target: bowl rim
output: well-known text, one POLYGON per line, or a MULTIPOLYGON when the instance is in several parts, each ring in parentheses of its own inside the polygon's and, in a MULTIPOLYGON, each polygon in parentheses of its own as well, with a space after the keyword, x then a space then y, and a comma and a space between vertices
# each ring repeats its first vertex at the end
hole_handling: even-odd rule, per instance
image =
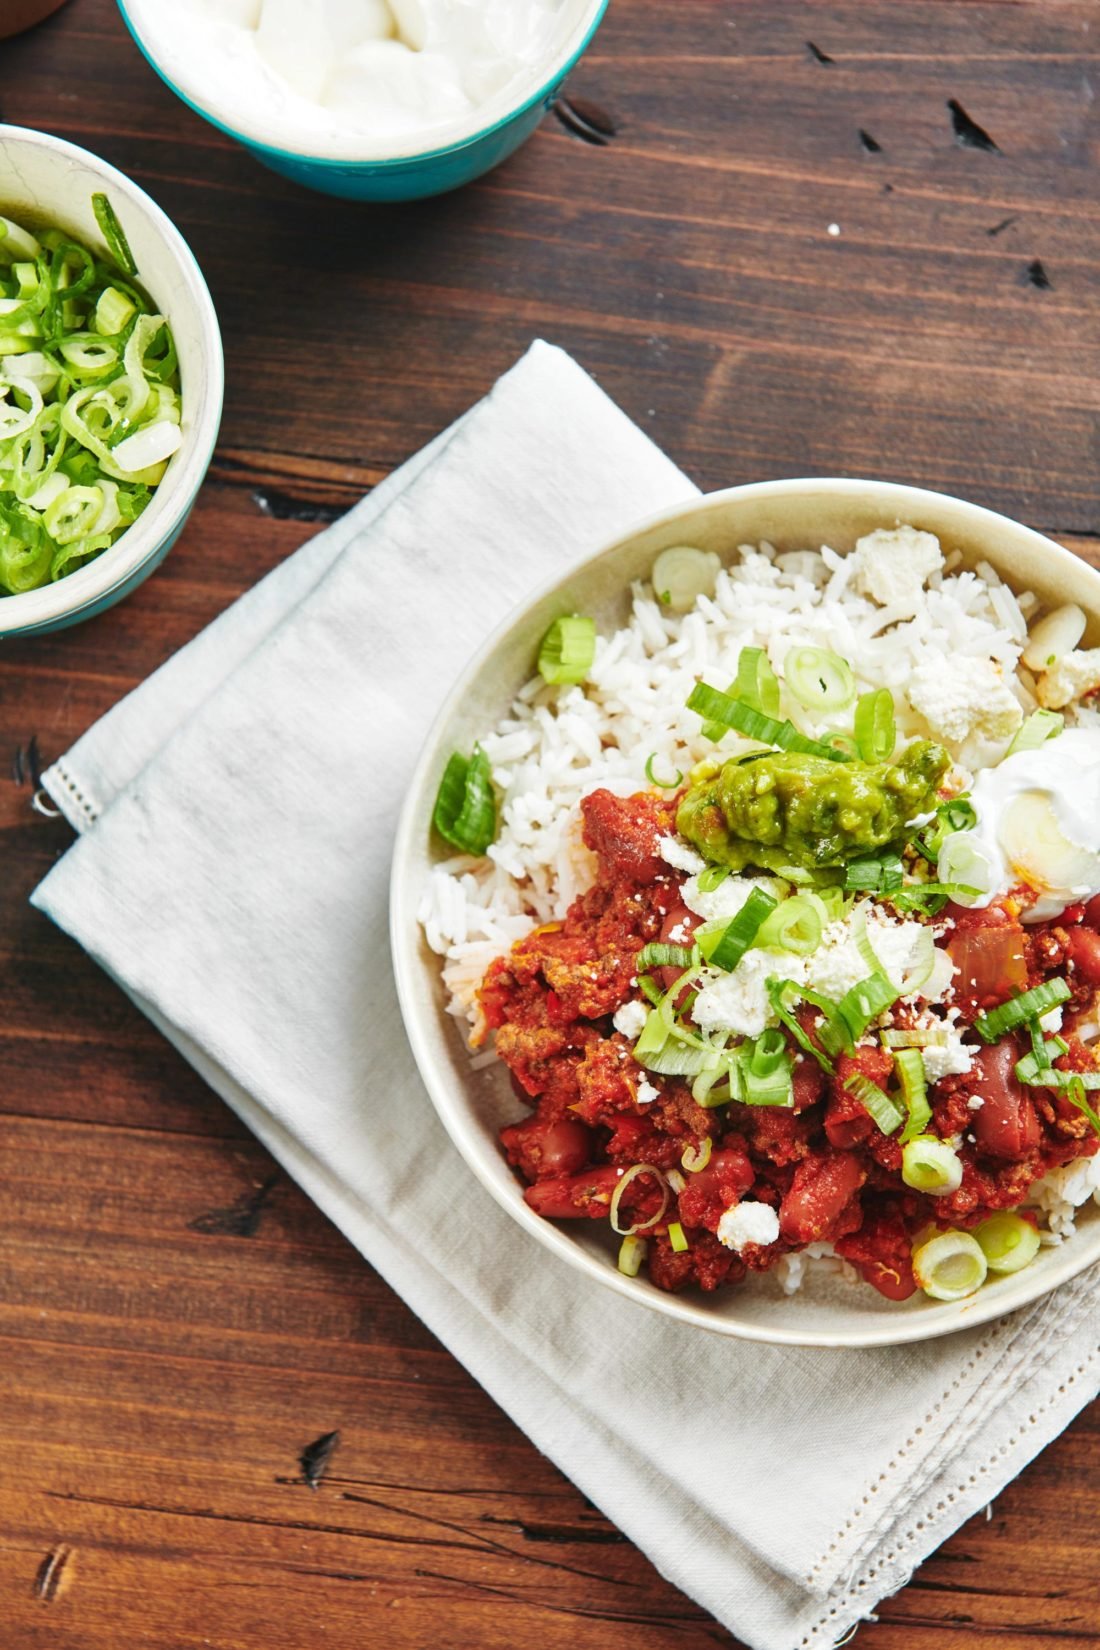
POLYGON ((791 494, 822 492, 883 501, 883 524, 905 519, 900 510, 945 505, 961 510, 983 531, 1008 528, 1021 535, 1052 564, 1082 570, 1097 583, 1097 610, 1100 614, 1100 571, 1040 532, 997 512, 947 493, 876 479, 813 476, 749 483, 700 495, 637 520, 613 540, 567 564, 537 587, 494 628, 453 683, 430 726, 409 782, 394 838, 389 907, 391 957, 402 1019, 420 1076, 445 1130, 479 1183, 511 1217, 549 1251, 598 1284, 665 1317, 735 1339, 775 1345, 854 1349, 906 1345, 976 1328, 1038 1300, 1100 1259, 1100 1222, 1093 1228, 1091 1244, 1068 1242, 1047 1263, 1041 1287, 1029 1286, 1027 1270, 996 1279, 993 1286, 955 1303, 928 1303, 897 1317, 896 1324, 862 1324, 854 1318, 852 1330, 811 1331, 766 1326, 711 1313, 690 1298, 667 1294, 642 1280, 626 1278, 614 1266, 583 1249, 556 1224, 537 1215, 505 1185, 484 1175, 476 1148, 476 1136, 429 1047, 425 1021, 438 1012, 421 987, 417 906, 421 892, 400 869, 416 858, 417 801, 438 769, 438 746, 454 710, 518 620, 581 571, 656 529, 670 528, 687 515, 733 503, 791 494))
MULTIPOLYGON (((496 135, 539 103, 546 102, 587 49, 604 18, 611 0, 586 0, 587 10, 551 60, 552 73, 543 68, 530 71, 539 78, 536 90, 524 92, 502 112, 491 116, 488 124, 479 124, 479 108, 462 119, 439 127, 440 132, 452 130, 457 134, 442 143, 435 137, 432 148, 415 148, 383 146, 372 153, 317 153, 305 144, 287 147, 230 123, 205 100, 192 83, 185 87, 165 70, 130 14, 126 0, 117 0, 119 11, 132 39, 155 73, 184 104, 218 130, 255 151, 278 162, 298 162, 314 168, 343 173, 352 170, 403 168, 439 162, 496 135)), ((527 87, 531 78, 522 75, 519 82, 527 87)), ((503 93, 490 100, 490 108, 503 93)))
POLYGON ((98 155, 70 141, 37 130, 0 122, 0 142, 53 151, 94 172, 110 190, 122 196, 149 222, 168 249, 196 306, 204 367, 203 382, 194 395, 196 417, 178 466, 154 492, 149 507, 110 547, 74 573, 37 589, 0 597, 0 638, 12 638, 73 617, 99 604, 119 586, 132 580, 189 514, 212 458, 220 428, 224 396, 224 358, 221 335, 215 307, 202 271, 185 238, 165 212, 135 181, 98 155))

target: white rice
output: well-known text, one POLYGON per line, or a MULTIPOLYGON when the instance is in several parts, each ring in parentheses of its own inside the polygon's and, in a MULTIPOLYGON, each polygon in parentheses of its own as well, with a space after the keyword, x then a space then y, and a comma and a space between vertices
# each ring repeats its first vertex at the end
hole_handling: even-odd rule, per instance
MULTIPOLYGON (((743 646, 763 646, 778 674, 791 647, 812 644, 838 652, 852 665, 859 691, 888 686, 894 695, 901 737, 940 736, 909 704, 905 685, 917 665, 932 664, 947 678, 955 657, 985 659, 1002 674, 1026 714, 1035 702, 1015 674, 1027 627, 1016 598, 992 573, 932 571, 920 602, 881 603, 861 592, 860 555, 841 556, 829 549, 781 553, 768 544, 742 547, 739 561, 719 574, 713 598, 702 596, 686 616, 659 607, 648 584, 634 585, 631 621, 622 629, 598 640, 594 665, 584 686, 553 688, 536 675, 520 692, 506 717, 482 739, 502 801, 500 831, 485 860, 457 857, 435 867, 418 912, 430 946, 444 957, 443 972, 452 1014, 467 1021, 480 1041, 476 991, 489 963, 537 923, 561 919, 573 899, 594 881, 595 860, 581 842, 579 801, 598 787, 626 796, 648 787, 645 764, 652 756, 655 776, 670 779, 716 751, 685 702, 699 677, 724 690, 731 684, 743 646)), ((850 709, 831 719, 811 716, 786 693, 781 710, 808 733, 850 726, 850 709)), ((719 747, 727 755, 748 744, 731 732, 719 747)))

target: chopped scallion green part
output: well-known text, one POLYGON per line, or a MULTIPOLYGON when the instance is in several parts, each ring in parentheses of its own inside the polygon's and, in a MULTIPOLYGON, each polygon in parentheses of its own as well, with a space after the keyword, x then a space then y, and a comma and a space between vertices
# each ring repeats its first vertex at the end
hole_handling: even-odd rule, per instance
POLYGON ((573 614, 557 619, 546 633, 541 643, 538 658, 538 672, 547 683, 553 685, 573 685, 584 681, 594 661, 595 655, 596 629, 594 619, 573 614))
POLYGON ((668 1234, 670 1245, 674 1252, 681 1253, 686 1252, 690 1247, 682 1226, 679 1222, 671 1222, 668 1227, 668 1234))
POLYGON ((811 646, 795 647, 787 655, 783 665, 786 684, 797 700, 808 709, 829 713, 844 709, 854 701, 856 696, 854 677, 850 666, 843 658, 829 650, 811 646))
POLYGON ((846 762, 850 758, 843 752, 814 740, 800 733, 789 720, 781 722, 699 681, 688 698, 687 705, 707 721, 737 730, 747 737, 784 750, 800 752, 839 762, 846 762))
MULTIPOLYGON (((831 1076, 835 1068, 828 1053, 816 1045, 804 1029, 794 1013, 794 1003, 801 1001, 808 1002, 820 1009, 823 1017, 822 1032, 834 1022, 837 1012, 837 1005, 820 996, 806 987, 795 982, 772 977, 767 980, 766 987, 773 1010, 802 1050, 809 1055, 831 1076)), ((842 1027, 841 1036, 846 1038, 847 1032, 842 1027)))
POLYGON ((677 968, 685 970, 691 967, 696 958, 693 949, 666 943, 651 942, 643 946, 637 957, 637 967, 640 972, 662 967, 677 968))
POLYGON ((489 759, 480 746, 475 746, 473 756, 469 759, 456 752, 449 758, 440 785, 433 811, 433 824, 443 838, 462 852, 482 856, 497 835, 496 800, 493 792, 489 759))
POLYGON ((978 1016, 973 1025, 985 1042, 992 1043, 1033 1017, 1038 1018, 1070 998, 1072 993, 1066 981, 1060 978, 1054 978, 1016 996, 989 1012, 978 1016))
MULTIPOLYGON (((742 648, 738 658, 738 669, 736 678, 728 690, 729 695, 750 708, 770 717, 778 717, 780 706, 780 686, 764 649, 749 646, 742 648)), ((702 731, 704 737, 717 743, 728 730, 728 725, 721 721, 707 722, 702 731)))
POLYGON ((779 902, 763 888, 754 887, 745 903, 718 938, 716 943, 706 944, 701 938, 700 949, 710 965, 731 973, 756 940, 761 926, 779 902))
POLYGON ((891 893, 902 886, 904 870, 900 857, 895 854, 885 854, 878 857, 850 861, 845 868, 844 888, 848 891, 861 891, 891 893))
POLYGON ((37 239, 4 218, 0 243, 0 595, 21 593, 67 575, 113 544, 147 505, 172 453, 182 444, 178 359, 164 316, 153 314, 147 298, 120 274, 59 230, 47 230, 37 239))
POLYGON ((901 1111, 893 1099, 870 1079, 860 1073, 847 1079, 844 1087, 867 1111, 883 1135, 890 1135, 900 1128, 905 1120, 901 1111))
POLYGON ((924 1060, 919 1048, 911 1047, 901 1047, 894 1052, 894 1060, 902 1095, 906 1105, 907 1117, 901 1140, 903 1145, 923 1134, 932 1117, 932 1111, 927 1099, 924 1060))
POLYGON ((111 256, 124 274, 131 276, 137 274, 137 267, 127 238, 111 202, 105 193, 96 193, 91 197, 96 220, 107 244, 111 256))
POLYGON ((654 772, 654 764, 657 759, 657 753, 653 752, 647 759, 644 770, 646 779, 648 783, 658 789, 675 790, 683 783, 683 773, 677 769, 672 779, 659 779, 654 772))
POLYGON ((813 953, 820 944, 824 927, 829 920, 828 913, 822 901, 811 892, 792 896, 780 902, 763 921, 756 936, 755 944, 762 949, 787 951, 795 955, 808 955, 813 953))
POLYGON ((1010 756, 1039 748, 1050 738, 1055 737, 1063 731, 1065 719, 1060 713, 1044 709, 1040 709, 1031 713, 1024 721, 1014 737, 1005 755, 1010 756))
POLYGON ((861 758, 868 763, 886 762, 891 758, 897 738, 894 702, 889 689, 882 688, 862 694, 857 701, 854 723, 855 741, 861 758))
POLYGON ((698 888, 701 893, 707 893, 714 892, 732 874, 729 866, 709 865, 698 875, 698 888))

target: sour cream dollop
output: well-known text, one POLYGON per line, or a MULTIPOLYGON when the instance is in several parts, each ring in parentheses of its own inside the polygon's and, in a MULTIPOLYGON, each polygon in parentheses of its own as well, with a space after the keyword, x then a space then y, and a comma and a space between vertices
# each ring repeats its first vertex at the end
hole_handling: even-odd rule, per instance
POLYGON ((1058 918, 1069 904, 1087 900, 1100 892, 1100 730, 1070 729, 1037 749, 1008 756, 998 765, 981 771, 969 795, 978 818, 975 828, 947 836, 938 860, 939 880, 980 887, 980 896, 960 899, 960 903, 983 907, 1022 882, 1035 891, 1036 899, 1022 915, 1026 923, 1058 918))

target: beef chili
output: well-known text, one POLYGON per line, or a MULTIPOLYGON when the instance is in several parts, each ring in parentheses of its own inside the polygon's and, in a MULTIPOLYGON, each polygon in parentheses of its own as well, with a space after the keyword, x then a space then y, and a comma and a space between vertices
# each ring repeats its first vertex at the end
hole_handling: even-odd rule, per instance
MULTIPOLYGON (((485 1023, 529 1116, 502 1129, 502 1144, 531 1208, 548 1219, 603 1221, 622 1239, 618 1265, 668 1291, 729 1286, 809 1245, 826 1244, 885 1298, 903 1302, 919 1288, 942 1300, 972 1292, 990 1271, 1014 1271, 1038 1250, 1037 1218, 1025 1205, 1032 1186, 1052 1169, 1096 1152, 1098 1123, 1089 1093, 1099 1082, 1095 1057, 1074 1028, 1093 1014, 1100 981, 1100 898, 1067 907, 1055 920, 1022 923, 1018 898, 1002 895, 983 908, 906 899, 900 889, 835 889, 823 915, 857 935, 868 977, 834 996, 806 985, 806 972, 784 982, 781 944, 769 952, 771 1024, 732 1043, 690 1019, 705 995, 707 922, 685 902, 685 890, 729 874, 672 851, 685 792, 620 797, 598 789, 582 801, 584 840, 599 864, 596 880, 559 921, 538 927, 490 965, 479 994, 485 1023), (872 920, 925 926, 943 988, 931 1001, 892 989, 869 941, 872 920)), ((743 938, 752 891, 718 941, 743 938)))

